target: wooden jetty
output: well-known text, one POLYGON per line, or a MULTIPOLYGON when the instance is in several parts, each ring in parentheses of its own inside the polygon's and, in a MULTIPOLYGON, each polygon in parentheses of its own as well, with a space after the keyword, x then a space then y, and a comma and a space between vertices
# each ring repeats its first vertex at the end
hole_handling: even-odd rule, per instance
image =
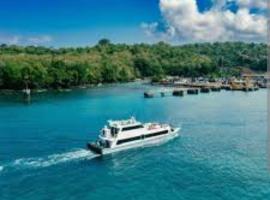
POLYGON ((243 76, 245 77, 240 78, 240 77, 236 78, 234 77, 223 79, 210 80, 206 78, 207 79, 196 78, 198 79, 184 78, 179 78, 179 77, 175 79, 171 78, 164 82, 160 82, 160 84, 173 87, 176 88, 186 88, 187 92, 187 94, 197 94, 189 89, 197 89, 203 93, 207 93, 211 91, 216 92, 223 90, 243 91, 245 90, 250 91, 257 90, 257 88, 255 87, 262 88, 266 88, 267 86, 266 82, 266 78, 255 79, 251 79, 248 77, 243 76), (251 86, 252 90, 248 88, 250 88, 251 86))
POLYGON ((258 90, 255 88, 257 88, 256 84, 248 79, 246 80, 234 80, 229 83, 233 91, 246 91, 246 92, 258 90))

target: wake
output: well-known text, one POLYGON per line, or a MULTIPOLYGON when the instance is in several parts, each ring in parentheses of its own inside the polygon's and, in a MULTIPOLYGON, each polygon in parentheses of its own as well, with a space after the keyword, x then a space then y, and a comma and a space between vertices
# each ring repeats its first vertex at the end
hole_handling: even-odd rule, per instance
MULTIPOLYGON (((80 149, 69 152, 57 154, 53 154, 45 157, 35 158, 25 158, 17 159, 9 164, 8 167, 23 168, 42 168, 51 166, 64 163, 73 161, 77 161, 85 159, 92 159, 98 156, 87 150, 83 149, 80 149)), ((0 170, 1 172, 1 167, 0 170)))

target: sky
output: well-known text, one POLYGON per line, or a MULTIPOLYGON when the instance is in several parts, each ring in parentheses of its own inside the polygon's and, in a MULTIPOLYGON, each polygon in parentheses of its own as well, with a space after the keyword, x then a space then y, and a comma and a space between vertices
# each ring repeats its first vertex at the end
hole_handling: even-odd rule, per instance
POLYGON ((174 44, 183 43, 204 42, 227 41, 266 42, 266 34, 267 30, 266 23, 267 0, 23 0, 9 0, 7 1, 0 1, 0 43, 23 45, 40 45, 56 47, 69 46, 90 46, 94 45, 102 38, 107 38, 116 43, 152 43, 160 41, 165 41, 174 44))

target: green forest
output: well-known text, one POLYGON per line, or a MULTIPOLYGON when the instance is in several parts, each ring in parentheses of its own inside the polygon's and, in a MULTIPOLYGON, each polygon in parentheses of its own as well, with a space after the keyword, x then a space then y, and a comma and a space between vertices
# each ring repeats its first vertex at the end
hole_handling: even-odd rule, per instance
POLYGON ((212 77, 237 76, 242 70, 247 69, 257 72, 264 72, 267 68, 267 45, 265 44, 234 42, 188 44, 175 46, 162 42, 155 44, 136 44, 132 45, 122 44, 113 44, 107 39, 101 39, 97 45, 91 47, 65 48, 50 48, 39 46, 34 46, 0 45, 0 89, 22 89, 28 87, 33 89, 52 88, 56 89, 93 84, 103 83, 126 82, 134 80, 138 78, 151 77, 157 80, 167 75, 173 75, 193 77, 204 76, 212 77))

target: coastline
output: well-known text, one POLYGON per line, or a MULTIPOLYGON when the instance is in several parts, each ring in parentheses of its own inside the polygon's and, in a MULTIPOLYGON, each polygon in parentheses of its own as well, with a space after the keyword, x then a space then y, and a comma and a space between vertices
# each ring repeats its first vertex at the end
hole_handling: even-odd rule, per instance
MULTIPOLYGON (((86 85, 74 86, 67 88, 61 88, 57 89, 51 88, 31 89, 31 94, 38 94, 50 92, 60 92, 58 93, 70 92, 79 89, 88 89, 112 86, 121 84, 136 83, 149 83, 149 81, 151 81, 146 78, 142 79, 139 79, 134 81, 124 82, 108 83, 90 84, 86 85)), ((25 94, 24 91, 25 90, 7 89, 0 89, 0 95, 16 95, 25 94)))

